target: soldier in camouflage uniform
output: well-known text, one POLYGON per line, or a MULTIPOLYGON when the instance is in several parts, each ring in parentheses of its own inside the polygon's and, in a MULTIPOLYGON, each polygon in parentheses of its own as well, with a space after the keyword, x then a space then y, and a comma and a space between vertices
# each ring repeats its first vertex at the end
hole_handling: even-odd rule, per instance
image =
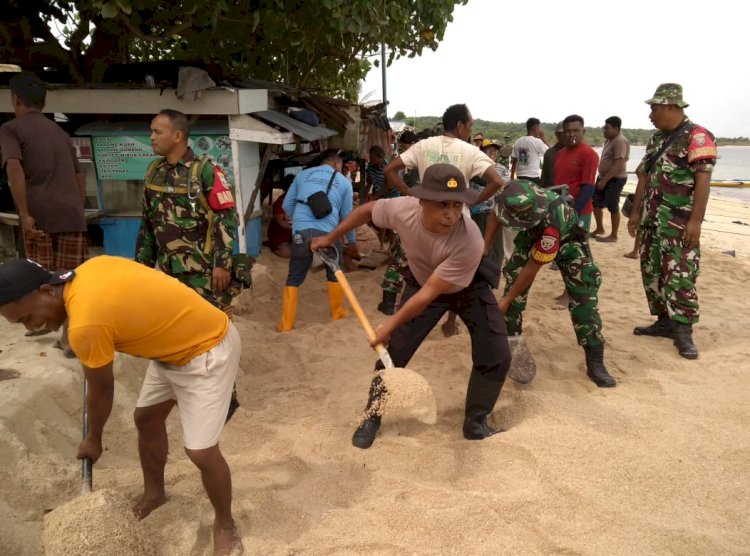
MULTIPOLYGON (((205 299, 231 315, 231 299, 246 285, 250 285, 250 260, 240 256, 236 265, 233 257, 238 219, 232 191, 219 167, 206 158, 196 158, 188 144, 188 121, 183 113, 171 110, 162 110, 151 122, 151 142, 155 153, 162 156, 151 164, 146 173, 141 226, 137 237, 135 260, 147 266, 156 268, 177 279, 197 292, 205 299)), ((234 391, 229 417, 239 405, 234 391)))
MULTIPOLYGON (((390 249, 390 255, 391 259, 385 271, 381 285, 383 292, 383 298, 376 308, 385 315, 394 315, 396 308, 396 300, 403 287, 404 281, 404 276, 408 271, 408 262, 399 237, 394 231, 390 249)), ((416 134, 407 130, 398 138, 399 153, 405 152, 420 139, 416 134)), ((417 169, 408 169, 403 172, 404 183, 410 188, 420 185, 419 175, 417 169)))
POLYGON ((651 326, 635 327, 634 334, 672 338, 680 356, 695 360, 699 353, 692 340, 692 325, 699 320, 699 308, 695 284, 699 272, 700 256, 699 241, 702 223, 708 201, 711 176, 717 157, 717 150, 713 134, 704 128, 694 124, 684 115, 684 108, 689 105, 683 100, 682 88, 679 84, 667 83, 659 86, 652 98, 645 102, 651 106, 650 120, 658 130, 649 141, 642 161, 638 168, 639 179, 628 223, 628 231, 634 238, 640 229, 642 239, 640 254, 642 278, 650 313, 658 318, 651 326))
MULTIPOLYGON (((515 241, 515 249, 504 268, 505 284, 504 294, 498 303, 504 315, 514 359, 524 348, 522 337, 522 315, 526 305, 529 290, 538 270, 555 259, 562 274, 570 297, 569 310, 578 342, 584 349, 588 376, 600 387, 613 387, 617 382, 609 374, 603 362, 604 339, 602 335, 602 324, 598 309, 598 292, 601 282, 601 272, 592 259, 585 230, 581 225, 576 211, 554 192, 544 190, 527 180, 517 180, 512 182, 496 196, 495 216, 503 225, 519 232, 515 241)), ((517 366, 512 361, 510 376, 521 383, 529 383, 533 378, 536 367, 532 364, 517 366)), ((485 239, 486 243, 493 235, 491 226, 485 239)))

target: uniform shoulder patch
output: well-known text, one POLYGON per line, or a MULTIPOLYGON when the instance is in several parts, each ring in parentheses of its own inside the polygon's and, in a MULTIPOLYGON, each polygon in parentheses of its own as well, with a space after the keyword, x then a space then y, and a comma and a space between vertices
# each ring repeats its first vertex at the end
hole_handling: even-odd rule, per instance
POLYGON ((208 198, 208 202, 212 209, 217 210, 224 210, 235 207, 235 203, 231 189, 221 169, 218 165, 214 165, 214 179, 212 188, 208 198))
POLYGON ((690 143, 688 149, 688 162, 693 163, 698 161, 716 159, 717 157, 717 148, 712 134, 704 128, 696 125, 691 130, 690 143))
POLYGON ((541 235, 532 248, 530 254, 530 258, 539 263, 544 264, 551 262, 556 256, 559 249, 559 243, 560 235, 558 229, 550 226, 544 229, 541 235))

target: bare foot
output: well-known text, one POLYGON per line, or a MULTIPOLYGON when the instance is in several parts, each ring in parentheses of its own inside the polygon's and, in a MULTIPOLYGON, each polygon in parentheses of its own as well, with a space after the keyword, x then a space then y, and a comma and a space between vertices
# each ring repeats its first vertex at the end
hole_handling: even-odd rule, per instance
POLYGON ((215 522, 213 527, 214 549, 214 556, 238 556, 244 552, 244 548, 241 541, 241 538, 234 523, 228 526, 221 526, 215 522))
POLYGON ((136 518, 136 519, 141 520, 148 516, 151 512, 162 505, 167 502, 166 496, 162 494, 160 497, 146 497, 145 495, 133 506, 132 511, 136 518))
POLYGON ((596 240, 600 242, 606 242, 608 243, 617 242, 618 238, 615 236, 609 235, 611 236, 601 237, 596 237, 596 240))
POLYGON ((633 251, 623 255, 624 257, 633 259, 637 259, 638 257, 638 256, 637 252, 633 251))
POLYGON ((592 237, 596 237, 604 234, 606 230, 602 229, 597 229, 590 233, 591 238, 592 237))

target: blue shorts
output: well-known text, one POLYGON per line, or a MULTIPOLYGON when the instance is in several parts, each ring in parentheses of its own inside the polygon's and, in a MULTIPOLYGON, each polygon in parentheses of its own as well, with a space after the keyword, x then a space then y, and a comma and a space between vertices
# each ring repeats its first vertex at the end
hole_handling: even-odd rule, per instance
POLYGON ((601 209, 606 207, 611 213, 617 213, 619 210, 619 201, 622 190, 628 178, 614 178, 608 181, 604 189, 595 189, 593 197, 593 207, 601 209))

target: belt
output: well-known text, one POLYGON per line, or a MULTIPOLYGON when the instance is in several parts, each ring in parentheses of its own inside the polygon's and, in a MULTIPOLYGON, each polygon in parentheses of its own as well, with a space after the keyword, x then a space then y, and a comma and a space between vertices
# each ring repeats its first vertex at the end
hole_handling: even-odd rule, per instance
POLYGON ((185 195, 189 193, 189 189, 184 186, 172 186, 166 185, 166 186, 151 184, 146 184, 146 188, 155 191, 164 193, 168 193, 179 194, 185 195))

